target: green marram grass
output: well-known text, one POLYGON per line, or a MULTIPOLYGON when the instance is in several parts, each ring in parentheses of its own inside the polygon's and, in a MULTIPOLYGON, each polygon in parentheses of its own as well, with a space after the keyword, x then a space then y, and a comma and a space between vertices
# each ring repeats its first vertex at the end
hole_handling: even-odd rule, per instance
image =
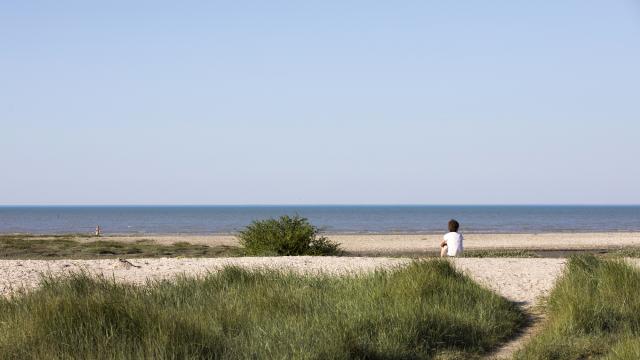
POLYGON ((571 258, 563 276, 557 283, 548 300, 548 321, 544 329, 521 351, 517 354, 516 359, 640 359, 640 271, 622 260, 598 258, 592 255, 584 255, 571 258))
POLYGON ((612 257, 623 257, 636 258, 640 258, 640 248, 636 247, 625 247, 625 248, 614 250, 607 253, 606 255, 612 257))
POLYGON ((182 278, 139 286, 120 284, 79 274, 67 279, 45 279, 42 287, 35 291, 0 300, 0 359, 253 359, 258 358, 281 359, 473 359, 498 345, 521 327, 525 317, 516 305, 480 286, 456 270, 446 260, 418 261, 398 270, 340 277, 324 275, 306 276, 274 271, 248 271, 233 267, 199 278, 182 278))
POLYGON ((152 241, 140 240, 133 242, 124 242, 112 241, 107 238, 97 240, 93 237, 80 237, 71 235, 63 236, 51 236, 41 237, 26 235, 0 235, 0 259, 91 259, 125 257, 130 258, 184 257, 206 257, 237 256, 242 255, 242 248, 227 246, 218 246, 212 247, 204 245, 192 244, 185 242, 179 242, 169 245, 157 244, 152 241), (85 241, 76 240, 81 239, 85 241))
POLYGON ((516 249, 512 250, 505 249, 507 250, 495 249, 497 250, 470 250, 463 252, 462 257, 473 258, 499 258, 497 257, 505 258, 503 257, 512 258, 536 258, 541 257, 533 251, 516 249))
POLYGON ((338 244, 325 237, 320 235, 320 230, 309 222, 308 219, 298 216, 289 216, 285 215, 275 219, 258 220, 254 221, 238 234, 238 238, 240 242, 247 254, 252 255, 275 256, 273 255, 286 256, 309 255, 339 255, 341 252, 338 244))

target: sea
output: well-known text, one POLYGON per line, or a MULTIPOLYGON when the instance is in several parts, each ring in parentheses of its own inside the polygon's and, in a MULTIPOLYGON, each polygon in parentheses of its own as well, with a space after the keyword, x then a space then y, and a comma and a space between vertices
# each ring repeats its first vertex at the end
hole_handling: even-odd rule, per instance
POLYGON ((65 233, 92 233, 98 224, 106 234, 228 234, 237 232, 253 221, 287 215, 298 215, 307 218, 325 233, 398 233, 402 234, 421 233, 441 233, 446 231, 448 219, 459 220, 463 232, 488 233, 600 232, 640 232, 640 206, 440 206, 418 205, 324 205, 284 206, 0 206, 0 233, 60 234, 65 233))

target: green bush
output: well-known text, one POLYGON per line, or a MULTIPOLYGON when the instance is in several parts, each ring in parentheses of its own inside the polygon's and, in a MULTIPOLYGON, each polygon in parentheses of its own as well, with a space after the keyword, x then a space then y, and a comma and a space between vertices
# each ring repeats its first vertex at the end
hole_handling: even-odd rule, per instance
POLYGON ((495 347, 521 326, 524 316, 517 306, 482 287, 443 260, 417 262, 401 269, 350 276, 307 276, 275 271, 248 271, 233 267, 199 278, 181 278, 150 283, 145 286, 117 283, 111 280, 78 274, 69 278, 45 279, 41 288, 25 295, 9 298, 0 297, 0 359, 310 359, 473 359, 495 347))
POLYGON ((296 215, 292 217, 284 215, 277 219, 271 219, 256 221, 249 225, 243 230, 239 232, 240 243, 244 246, 246 253, 250 255, 278 255, 285 256, 308 255, 336 255, 340 253, 339 244, 333 242, 327 238, 319 235, 319 229, 311 224, 307 219, 296 215))

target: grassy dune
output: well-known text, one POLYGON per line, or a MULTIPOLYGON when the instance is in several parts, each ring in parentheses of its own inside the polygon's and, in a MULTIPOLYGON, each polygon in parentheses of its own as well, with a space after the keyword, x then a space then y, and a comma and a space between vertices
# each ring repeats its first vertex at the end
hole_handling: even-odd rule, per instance
POLYGON ((242 254, 242 250, 236 247, 222 246, 211 247, 204 245, 198 245, 182 242, 169 245, 156 244, 152 241, 141 240, 134 242, 120 242, 107 240, 85 241, 77 241, 78 236, 70 235, 49 236, 42 238, 26 235, 2 235, 0 239, 0 259, 91 259, 125 257, 129 258, 184 257, 206 257, 237 256, 242 254))
POLYGON ((591 256, 579 256, 571 259, 565 274, 559 281, 550 295, 548 306, 549 320, 545 328, 524 350, 517 354, 516 359, 640 359, 640 271, 621 260, 602 259, 591 256))
POLYGON ((396 271, 380 272, 354 277, 306 276, 277 272, 253 272, 232 268, 198 279, 188 278, 152 283, 145 287, 114 283, 104 279, 94 279, 81 274, 68 279, 47 279, 39 290, 0 301, 0 359, 92 358, 97 359, 179 358, 232 359, 269 358, 324 359, 395 359, 474 358, 499 344, 522 325, 524 316, 515 305, 476 284, 444 261, 424 261, 396 271))

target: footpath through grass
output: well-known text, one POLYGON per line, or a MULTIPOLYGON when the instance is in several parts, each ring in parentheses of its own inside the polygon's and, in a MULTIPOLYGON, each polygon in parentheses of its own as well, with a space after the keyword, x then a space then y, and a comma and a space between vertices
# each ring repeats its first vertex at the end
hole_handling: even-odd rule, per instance
POLYGON ((571 259, 564 275, 558 282, 550 295, 548 306, 548 323, 539 335, 521 351, 517 355, 515 359, 640 359, 640 271, 621 260, 604 259, 589 255, 582 255, 571 259))
POLYGON ((418 262, 396 271, 380 271, 366 275, 341 277, 300 275, 271 271, 256 272, 232 268, 198 279, 188 278, 152 283, 144 287, 116 283, 103 279, 94 279, 81 274, 65 280, 47 279, 39 290, 0 301, 0 359, 57 359, 61 358, 118 359, 156 358, 161 359, 191 358, 216 359, 284 358, 307 359, 462 359, 475 358, 496 346, 522 326, 524 316, 518 307, 477 284, 456 270, 446 261, 435 260, 418 262))

